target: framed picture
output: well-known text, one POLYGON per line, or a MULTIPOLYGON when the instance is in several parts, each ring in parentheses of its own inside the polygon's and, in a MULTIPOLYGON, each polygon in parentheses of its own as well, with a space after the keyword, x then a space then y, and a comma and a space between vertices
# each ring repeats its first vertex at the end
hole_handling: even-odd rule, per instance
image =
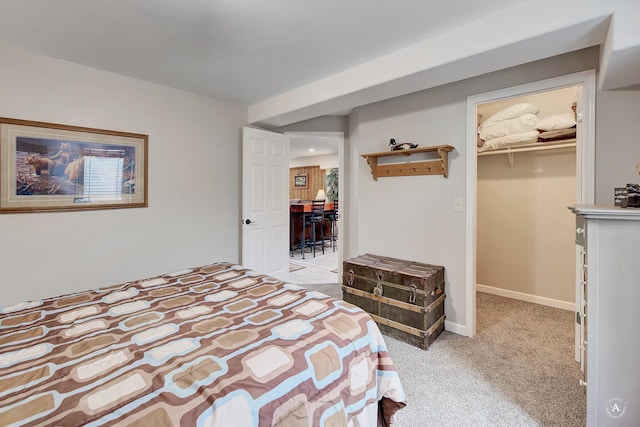
POLYGON ((148 207, 148 135, 14 119, 0 118, 0 213, 33 212, 148 207))
POLYGON ((307 188, 307 177, 306 173, 301 175, 295 175, 294 178, 294 187, 297 188, 307 188))

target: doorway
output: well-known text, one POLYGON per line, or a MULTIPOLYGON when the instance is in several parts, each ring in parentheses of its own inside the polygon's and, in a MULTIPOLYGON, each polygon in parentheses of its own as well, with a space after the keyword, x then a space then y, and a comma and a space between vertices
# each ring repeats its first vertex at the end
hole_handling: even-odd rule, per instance
POLYGON ((477 105, 480 132, 478 137, 477 162, 477 201, 476 290, 482 292, 572 311, 575 305, 575 234, 574 230, 575 216, 566 207, 576 205, 576 159, 577 131, 576 114, 573 110, 582 91, 581 85, 562 88, 477 105), (506 116, 518 116, 494 122, 490 119, 506 116), (536 142, 515 142, 521 138, 533 138, 536 142), (515 141, 502 148, 506 137, 515 141))
MULTIPOLYGON (((576 119, 581 124, 577 127, 576 146, 576 204, 586 204, 593 203, 594 198, 595 142, 595 71, 592 70, 473 96, 467 99, 467 163, 466 226, 467 233, 466 250, 466 336, 476 336, 476 295, 477 273, 477 214, 478 192, 477 131, 477 111, 479 105, 491 102, 574 86, 582 87, 577 102, 576 119)), ((577 264, 577 256, 574 262, 577 264)))
MULTIPOLYGON (((297 132, 284 132, 290 141, 289 167, 290 171, 290 205, 300 209, 299 204, 321 197, 326 197, 326 226, 325 243, 315 248, 315 254, 309 247, 304 253, 304 258, 299 244, 294 246, 294 250, 290 252, 290 272, 289 281, 295 284, 308 285, 324 283, 338 283, 341 272, 341 255, 343 246, 341 212, 342 205, 344 167, 343 152, 344 137, 342 132, 297 132), (338 187, 329 185, 337 175, 338 187)), ((299 223, 292 212, 291 221, 295 224, 299 223)))

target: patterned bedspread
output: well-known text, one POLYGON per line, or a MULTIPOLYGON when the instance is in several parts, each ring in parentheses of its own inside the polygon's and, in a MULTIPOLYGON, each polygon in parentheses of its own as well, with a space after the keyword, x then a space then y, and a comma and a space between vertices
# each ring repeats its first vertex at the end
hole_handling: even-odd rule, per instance
POLYGON ((121 285, 0 308, 0 425, 131 426, 325 426, 370 425, 370 415, 380 409, 387 419, 404 404, 404 392, 376 325, 365 312, 343 301, 268 277, 229 263, 218 263, 121 285))

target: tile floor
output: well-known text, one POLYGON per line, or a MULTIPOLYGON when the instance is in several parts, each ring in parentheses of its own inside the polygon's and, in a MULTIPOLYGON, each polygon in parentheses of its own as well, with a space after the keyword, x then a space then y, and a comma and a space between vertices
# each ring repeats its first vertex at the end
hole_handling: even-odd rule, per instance
POLYGON ((299 251, 295 252, 294 257, 290 257, 290 267, 305 267, 290 272, 289 282, 296 284, 308 284, 335 283, 339 282, 337 271, 339 263, 338 251, 333 252, 330 246, 326 246, 324 255, 321 250, 316 249, 316 255, 314 259, 312 253, 306 252, 303 260, 299 251))

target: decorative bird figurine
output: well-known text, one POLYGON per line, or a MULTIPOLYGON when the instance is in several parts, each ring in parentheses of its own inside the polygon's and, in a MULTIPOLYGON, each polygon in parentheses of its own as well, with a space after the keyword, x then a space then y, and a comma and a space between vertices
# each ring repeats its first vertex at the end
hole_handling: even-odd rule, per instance
POLYGON ((417 148, 419 144, 409 143, 402 143, 398 144, 394 138, 391 138, 389 144, 390 148, 391 146, 391 151, 408 149, 413 148, 417 148))

